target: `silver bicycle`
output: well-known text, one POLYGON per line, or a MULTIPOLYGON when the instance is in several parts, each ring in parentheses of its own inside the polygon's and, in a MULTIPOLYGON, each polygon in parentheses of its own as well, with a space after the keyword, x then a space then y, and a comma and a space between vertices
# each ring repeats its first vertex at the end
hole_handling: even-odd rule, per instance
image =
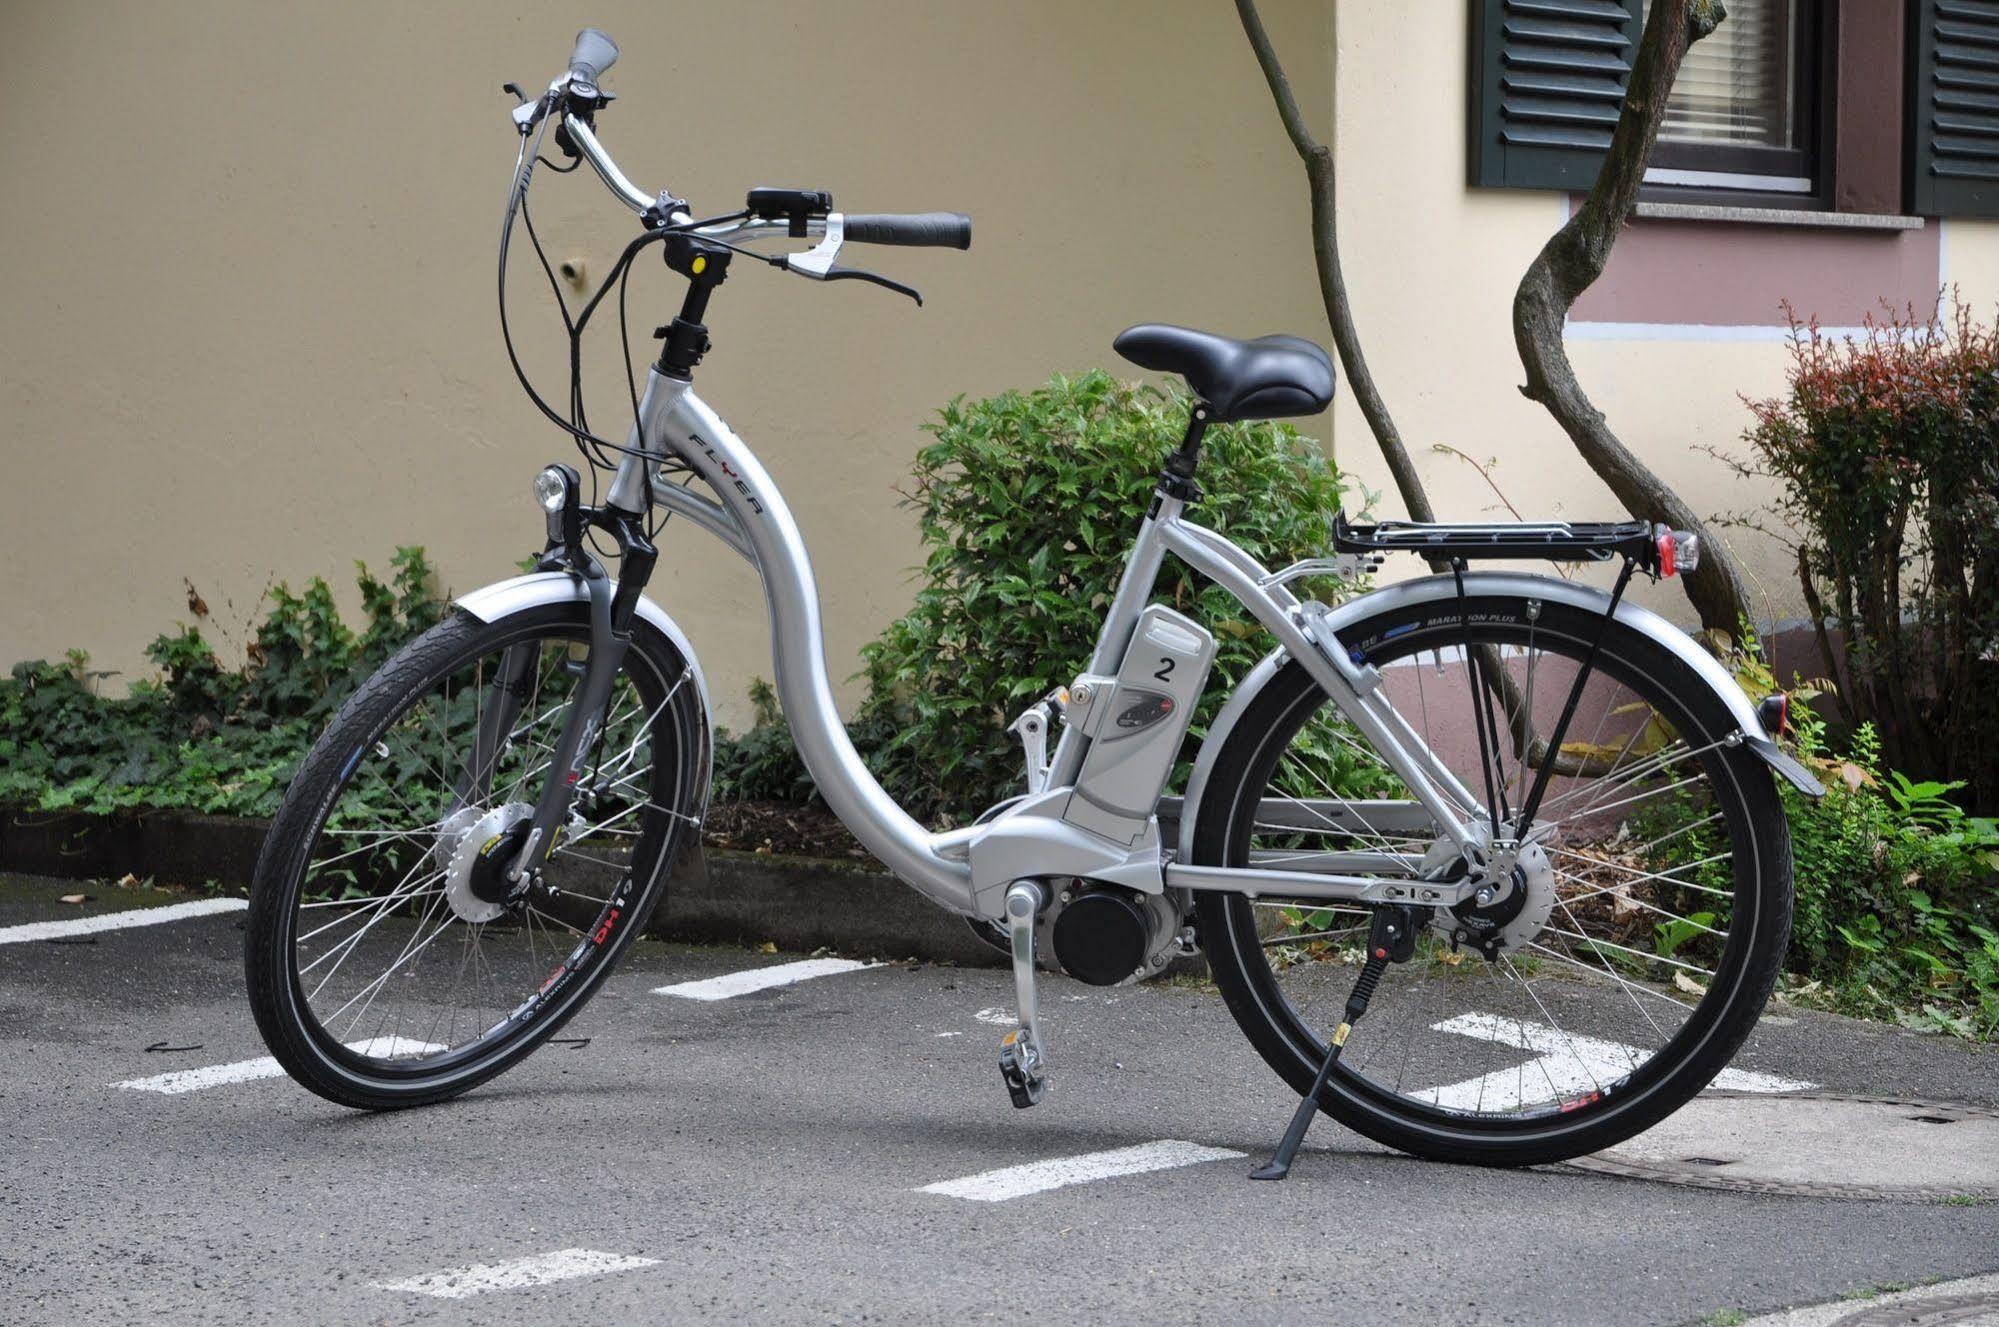
POLYGON ((970 826, 934 833, 894 803, 859 759, 834 706, 813 567, 789 507, 752 450, 694 390, 709 301, 738 259, 815 279, 909 288, 839 261, 856 244, 970 247, 963 215, 846 215, 815 190, 755 189, 737 212, 701 218, 681 199, 635 187, 596 137, 614 44, 586 30, 564 75, 513 113, 521 141, 500 249, 503 327, 507 246, 526 204, 545 146, 592 170, 643 222, 615 269, 569 327, 572 342, 641 253, 655 247, 688 287, 619 444, 591 432, 575 382, 566 411, 533 399, 611 479, 592 501, 577 470, 554 464, 534 479, 547 537, 538 570, 476 590, 356 691, 304 761, 271 828, 257 872, 245 946, 251 1001, 270 1050, 300 1083, 340 1104, 378 1109, 440 1102, 496 1075, 534 1051, 588 1000, 653 913, 697 836, 706 805, 712 729, 707 688, 686 635, 644 592, 667 516, 695 524, 756 567, 768 602, 777 689, 799 753, 829 807, 890 871, 1007 949, 1016 983, 1018 1024, 999 1048, 1002 1076, 1016 1106, 1041 1100, 1049 1072, 1037 970, 1103 986, 1136 980, 1198 951, 1243 1033, 1304 1101, 1278 1162, 1286 1164, 1315 1108, 1409 1153, 1497 1165, 1550 1161, 1606 1147, 1656 1122, 1711 1082, 1742 1044, 1772 988, 1792 908, 1789 836, 1773 774, 1812 794, 1813 779, 1772 740, 1779 714, 1750 704, 1729 673, 1682 632, 1623 596, 1634 574, 1673 575, 1699 556, 1692 538, 1644 523, 1349 526, 1328 529, 1326 555, 1273 571, 1190 516, 1205 431, 1234 421, 1318 414, 1333 397, 1333 366, 1319 346, 1288 336, 1239 341, 1161 324, 1129 328, 1115 347, 1138 366, 1184 376, 1196 404, 1164 463, 1093 651, 1070 685, 1019 714, 1023 788, 970 826), (1233 594, 1273 642, 1218 712, 1177 797, 1168 790, 1216 651, 1209 629, 1151 596, 1169 554, 1233 594), (1332 604, 1295 592, 1334 573, 1351 578, 1392 553, 1418 553, 1441 571, 1332 604), (1619 564, 1615 590, 1467 563, 1500 559, 1619 564), (615 545, 616 579, 592 549, 615 545))

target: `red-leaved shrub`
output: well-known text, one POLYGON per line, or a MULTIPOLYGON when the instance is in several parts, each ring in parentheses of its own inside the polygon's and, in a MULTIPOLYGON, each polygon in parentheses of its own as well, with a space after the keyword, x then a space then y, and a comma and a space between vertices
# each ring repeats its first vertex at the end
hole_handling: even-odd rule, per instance
POLYGON ((1955 301, 1950 317, 1890 316, 1868 322, 1860 339, 1827 337, 1815 324, 1794 324, 1787 394, 1751 404, 1756 422, 1746 435, 1763 473, 1782 481, 1774 509, 1796 534, 1800 578, 1830 676, 1838 678, 1850 717, 1876 723, 1891 767, 1965 782, 1974 805, 1999 805, 1999 329, 1976 324, 1970 309, 1955 301), (1847 642, 1843 668, 1836 662, 1830 627, 1847 642))

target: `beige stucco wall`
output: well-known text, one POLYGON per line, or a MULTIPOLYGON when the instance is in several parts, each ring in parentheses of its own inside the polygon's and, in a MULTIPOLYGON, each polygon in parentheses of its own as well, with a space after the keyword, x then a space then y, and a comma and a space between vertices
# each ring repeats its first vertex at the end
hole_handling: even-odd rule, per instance
MULTIPOLYGON (((1229 7, 1143 0, 947 5, 920 2, 664 4, 606 0, 583 9, 478 3, 72 5, 53 1, 1 9, 0 264, 0 445, 8 462, 0 519, 21 566, 0 611, 0 659, 86 646, 106 667, 141 669, 143 642, 184 614, 182 576, 192 578, 236 642, 264 585, 386 560, 396 543, 425 543, 458 590, 501 577, 540 539, 527 484, 544 460, 574 453, 517 392, 502 352, 493 305, 494 242, 514 150, 502 80, 547 81, 585 20, 623 44, 602 135, 636 179, 725 211, 754 183, 827 187, 850 210, 965 209, 977 223, 971 252, 872 250, 873 264, 923 288, 925 308, 864 286, 825 286, 742 266, 717 297, 701 390, 759 450, 794 503, 817 558, 836 674, 908 600, 913 530, 892 489, 923 437, 916 427, 942 402, 1112 360, 1108 341, 1128 322, 1166 318, 1246 333, 1318 326, 1302 186, 1229 7)), ((668 540, 657 593, 697 640, 727 717, 741 718, 743 685, 770 667, 755 577, 695 531, 668 540)), ((593 179, 540 178, 535 218, 555 251, 604 272, 634 225, 593 179)), ((1267 5, 1315 116, 1329 116, 1329 46, 1319 3, 1267 5)), ((559 330, 523 267, 516 287, 547 390, 559 394, 559 330)), ((666 275, 650 265, 633 290, 640 337, 674 308, 666 275)), ((593 378, 598 420, 615 420, 626 389, 610 342, 593 378)))
MULTIPOLYGON (((1104 362, 1113 333, 1142 318, 1325 337, 1310 261, 1303 183, 1229 6, 1180 0, 1039 0, 992 6, 888 0, 666 6, 611 0, 571 14, 458 0, 413 5, 69 4, 48 0, 0 9, 0 279, 8 316, 0 322, 0 517, 21 567, 0 611, 0 659, 86 646, 104 666, 140 671, 143 642, 181 616, 186 576, 217 610, 212 633, 238 649, 261 590, 423 542, 458 590, 505 575, 539 537, 527 480, 568 445, 530 411, 505 368, 492 301, 496 225, 514 145, 498 83, 553 75, 581 21, 599 23, 624 45, 603 136, 636 178, 720 211, 758 182, 830 187, 851 210, 966 209, 977 221, 971 253, 876 250, 877 265, 922 287, 925 309, 859 286, 823 288, 744 266, 718 296, 702 390, 758 448, 792 499, 818 559, 835 673, 908 601, 914 538, 893 490, 938 403, 1104 362)), ((1264 12, 1314 123, 1336 134, 1348 279, 1376 372, 1445 515, 1472 519, 1495 501, 1471 467, 1428 449, 1445 441, 1481 460, 1526 515, 1616 512, 1540 410, 1521 398, 1506 314, 1514 282, 1566 206, 1559 196, 1464 188, 1464 24, 1457 4, 1359 0, 1264 0, 1264 12)), ((1731 442, 1745 418, 1737 397, 1781 384, 1782 346, 1663 341, 1576 344, 1576 367, 1623 435, 1705 510, 1745 505, 1723 470, 1692 447, 1731 442)), ((746 680, 770 669, 755 578, 692 530, 668 540, 657 593, 697 639, 727 719, 741 721, 746 680)), ((587 175, 540 180, 536 216, 554 255, 605 271, 632 224, 587 175)), ((1947 232, 1947 274, 1988 307, 1999 294, 1999 227, 1961 224, 1947 232)), ((520 329, 548 391, 560 393, 559 334, 527 267, 516 267, 520 329)), ((1347 400, 1313 427, 1376 490, 1388 484, 1358 415, 1347 400)), ((616 420, 625 388, 609 341, 591 370, 597 421, 616 420)), ((650 264, 633 290, 640 335, 672 308, 669 281, 650 264)), ((1781 563, 1753 543, 1744 549, 1778 616, 1792 611, 1781 563)))

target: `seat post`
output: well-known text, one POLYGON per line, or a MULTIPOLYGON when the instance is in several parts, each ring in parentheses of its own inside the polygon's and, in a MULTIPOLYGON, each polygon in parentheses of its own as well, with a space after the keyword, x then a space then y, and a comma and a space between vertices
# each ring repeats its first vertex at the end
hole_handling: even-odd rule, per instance
POLYGON ((1195 400, 1191 408, 1187 428, 1179 447, 1166 458, 1159 480, 1159 490, 1167 496, 1186 502, 1197 500, 1199 492, 1193 480, 1197 468, 1200 448, 1210 417, 1210 409, 1205 402, 1195 400))

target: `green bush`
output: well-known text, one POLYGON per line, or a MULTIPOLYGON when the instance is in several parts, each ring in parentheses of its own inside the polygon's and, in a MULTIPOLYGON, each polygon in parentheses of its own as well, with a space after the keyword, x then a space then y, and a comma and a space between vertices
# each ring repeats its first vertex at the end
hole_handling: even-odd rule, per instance
POLYGON ((1794 328, 1787 394, 1751 405, 1756 420, 1747 437, 1757 459, 1752 472, 1781 481, 1774 513, 1795 536, 1800 580, 1825 662, 1850 718, 1875 724, 1889 765, 1962 784, 1973 807, 1999 809, 1999 445, 1999 329, 1979 327, 1961 304, 1952 319, 1870 321, 1861 340, 1827 338, 1815 326, 1794 328), (1840 655, 1831 627, 1845 643, 1840 655))
POLYGON ((34 661, 17 664, 0 687, 0 805, 48 811, 108 812, 127 808, 174 808, 254 816, 270 816, 307 748, 346 696, 402 643, 441 619, 443 608, 422 548, 398 548, 386 583, 357 563, 365 622, 358 633, 342 622, 326 582, 315 577, 300 595, 279 584, 268 595, 270 606, 237 668, 222 664, 197 626, 155 638, 146 652, 163 676, 138 682, 126 697, 103 696, 82 652, 72 651, 63 662, 34 661))
POLYGON ((1790 970, 1823 989, 1830 1004, 1854 1013, 1897 1014, 1958 1034, 1989 1039, 1999 1035, 1999 820, 1968 816, 1950 797, 1958 785, 1909 779, 1885 768, 1872 726, 1863 725, 1840 758, 1825 752, 1823 726, 1807 715, 1799 733, 1801 754, 1818 768, 1828 793, 1816 800, 1782 789, 1792 831, 1797 890, 1790 970))
MULTIPOLYGON (((964 820, 1022 788, 1020 747, 1005 728, 1022 708, 1074 678, 1085 665, 1165 455, 1184 431, 1190 402, 1184 393, 1131 384, 1094 371, 977 401, 953 400, 926 429, 934 439, 918 453, 907 504, 916 510, 924 557, 914 607, 862 651, 868 692, 856 726, 870 737, 875 770, 899 801, 934 820, 964 820)), ((1285 423, 1244 423, 1213 428, 1205 435, 1196 516, 1272 566, 1324 552, 1345 485, 1318 444, 1285 423)), ((1235 680, 1271 647, 1259 627, 1230 597, 1169 557, 1154 596, 1209 627, 1220 641, 1217 663, 1191 731, 1200 734, 1235 680)))

